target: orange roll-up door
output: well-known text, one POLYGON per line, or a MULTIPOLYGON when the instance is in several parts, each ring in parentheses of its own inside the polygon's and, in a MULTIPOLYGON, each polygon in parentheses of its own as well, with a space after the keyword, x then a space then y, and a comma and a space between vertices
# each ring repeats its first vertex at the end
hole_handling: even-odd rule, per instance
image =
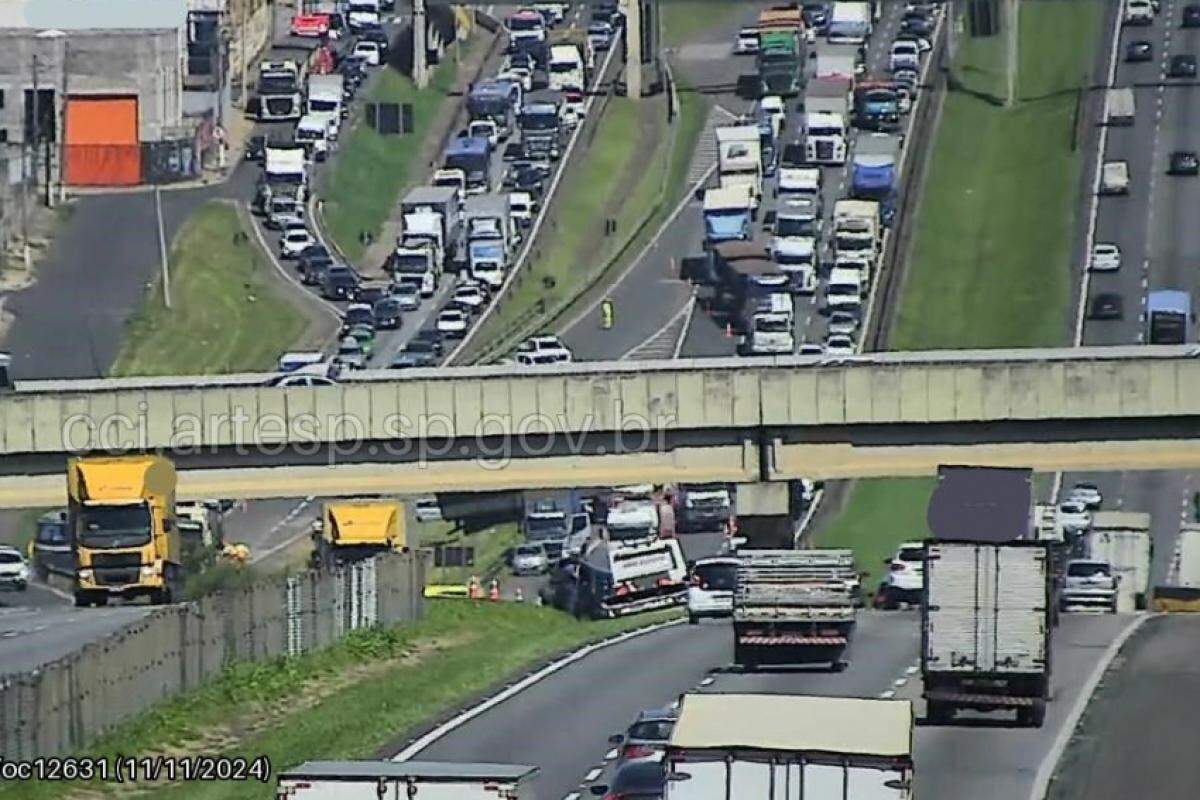
POLYGON ((138 108, 136 96, 111 96, 95 97, 73 96, 68 98, 66 108, 66 181, 69 185, 86 186, 123 186, 141 184, 141 151, 138 139, 138 108))

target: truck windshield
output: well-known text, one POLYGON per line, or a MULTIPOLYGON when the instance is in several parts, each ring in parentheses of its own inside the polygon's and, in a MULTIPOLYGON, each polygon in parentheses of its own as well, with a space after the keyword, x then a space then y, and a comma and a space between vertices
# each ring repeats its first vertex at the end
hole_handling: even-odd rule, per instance
POLYGON ((259 82, 259 93, 262 95, 289 95, 297 93, 297 87, 295 78, 290 75, 266 75, 261 78, 259 82))
POLYGON ((776 317, 768 317, 756 319, 755 328, 757 332, 768 333, 789 333, 791 329, 790 321, 782 316, 776 317))
POLYGON ((339 108, 339 101, 328 99, 310 98, 308 105, 309 112, 314 113, 330 113, 337 112, 339 108))
POLYGON ((85 507, 81 510, 78 525, 80 544, 85 547, 100 548, 135 547, 147 544, 151 539, 151 518, 149 505, 128 505, 126 506, 103 506, 85 507))
POLYGON ((836 248, 839 250, 861 251, 870 249, 874 244, 873 239, 869 234, 854 232, 839 232, 836 236, 836 248))
POLYGON ((810 217, 777 217, 776 224, 776 235, 783 237, 815 237, 815 220, 810 217))
POLYGON ((56 545, 57 544, 69 544, 69 537, 65 523, 58 521, 39 522, 35 538, 38 544, 56 545))
POLYGON ((527 518, 525 523, 526 535, 532 538, 546 538, 565 534, 566 528, 565 517, 559 517, 533 517, 527 518))
POLYGON ((556 110, 540 110, 536 111, 528 111, 521 114, 520 121, 521 130, 528 131, 554 130, 558 125, 559 117, 556 110))
POLYGON ((559 74, 573 72, 577 67, 577 63, 572 61, 559 61, 557 62, 551 62, 549 65, 550 72, 559 74))
POLYGON ((657 533, 649 523, 617 523, 607 525, 609 540, 632 540, 656 537, 657 533))

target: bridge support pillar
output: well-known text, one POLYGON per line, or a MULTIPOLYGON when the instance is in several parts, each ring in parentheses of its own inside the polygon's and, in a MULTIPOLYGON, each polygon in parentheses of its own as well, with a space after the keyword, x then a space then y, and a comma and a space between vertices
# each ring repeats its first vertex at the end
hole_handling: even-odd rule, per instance
POLYGON ((745 546, 750 548, 789 549, 793 546, 795 521, 791 512, 788 482, 758 482, 738 484, 736 504, 738 527, 737 535, 746 539, 745 546))

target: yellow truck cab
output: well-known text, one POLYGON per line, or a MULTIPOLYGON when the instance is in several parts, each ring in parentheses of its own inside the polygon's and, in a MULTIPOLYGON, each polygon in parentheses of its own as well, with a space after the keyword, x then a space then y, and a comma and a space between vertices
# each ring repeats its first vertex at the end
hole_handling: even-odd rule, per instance
POLYGON ((322 521, 313 532, 314 548, 312 556, 313 566, 330 568, 367 559, 384 552, 399 552, 407 549, 405 510, 401 502, 387 500, 370 501, 348 501, 325 503, 322 521))
POLYGON ((105 605, 111 597, 148 596, 153 604, 171 603, 178 597, 183 576, 179 533, 174 521, 176 474, 173 463, 159 455, 110 457, 77 457, 68 460, 68 525, 73 533, 76 559, 75 602, 76 606, 105 605))

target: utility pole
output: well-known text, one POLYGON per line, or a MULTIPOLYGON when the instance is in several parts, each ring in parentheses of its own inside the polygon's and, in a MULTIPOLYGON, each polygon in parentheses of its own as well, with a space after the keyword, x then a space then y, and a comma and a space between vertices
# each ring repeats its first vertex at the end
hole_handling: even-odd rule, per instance
POLYGON ((427 20, 425 4, 425 0, 413 0, 412 45, 413 49, 412 78, 417 88, 424 88, 428 82, 428 72, 426 60, 427 54, 427 20))
POLYGON ((635 101, 641 99, 642 77, 641 48, 642 10, 641 4, 642 0, 630 0, 627 6, 628 12, 624 27, 626 64, 625 71, 626 96, 635 101))
POLYGON ((1017 101, 1017 81, 1019 69, 1019 0, 1003 0, 1005 7, 1004 23, 1006 27, 1007 53, 1007 80, 1006 107, 1012 107, 1017 101))
POLYGON ((241 109, 246 110, 248 103, 249 94, 247 83, 246 42, 248 35, 248 24, 247 11, 250 0, 242 0, 240 7, 240 35, 239 40, 241 109))

